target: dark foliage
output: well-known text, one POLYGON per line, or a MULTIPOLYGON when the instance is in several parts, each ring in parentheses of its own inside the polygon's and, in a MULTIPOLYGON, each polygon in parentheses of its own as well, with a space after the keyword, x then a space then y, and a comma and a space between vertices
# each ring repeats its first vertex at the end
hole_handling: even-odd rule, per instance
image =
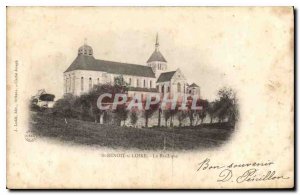
POLYGON ((50 114, 41 113, 39 114, 32 114, 31 119, 31 129, 36 135, 65 142, 87 145, 108 147, 115 148, 121 148, 147 150, 183 150, 206 149, 220 146, 228 140, 233 131, 220 128, 198 126, 188 127, 176 127, 172 128, 158 127, 152 127, 151 130, 129 127, 119 127, 119 126, 103 124, 103 125, 92 122, 84 121, 70 118, 66 120, 60 117, 56 117, 50 114))

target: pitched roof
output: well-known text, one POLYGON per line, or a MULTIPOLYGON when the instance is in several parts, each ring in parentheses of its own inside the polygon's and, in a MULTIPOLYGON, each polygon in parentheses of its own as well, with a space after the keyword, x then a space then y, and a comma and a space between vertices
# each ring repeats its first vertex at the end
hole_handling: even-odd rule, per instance
POLYGON ((193 83, 192 84, 187 87, 199 87, 197 84, 193 83))
POLYGON ((157 50, 155 50, 147 61, 147 64, 149 62, 158 61, 163 62, 167 62, 163 55, 157 50))
POLYGON ((155 88, 148 88, 134 87, 130 87, 129 86, 128 91, 135 91, 150 92, 157 92, 159 91, 155 88))
POLYGON ((161 73, 157 81, 157 83, 162 82, 170 81, 175 73, 177 72, 175 71, 170 71, 172 72, 167 72, 161 73))
POLYGON ((75 70, 84 70, 101 71, 114 74, 128 75, 137 76, 148 77, 155 78, 155 75, 151 67, 140 65, 124 63, 95 59, 93 56, 78 55, 76 58, 68 68, 65 72, 67 72, 75 70))

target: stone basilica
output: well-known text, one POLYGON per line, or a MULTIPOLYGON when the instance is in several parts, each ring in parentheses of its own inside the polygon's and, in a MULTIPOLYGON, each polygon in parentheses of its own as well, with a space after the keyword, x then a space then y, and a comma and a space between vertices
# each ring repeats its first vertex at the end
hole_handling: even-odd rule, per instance
POLYGON ((169 95, 170 98, 176 95, 180 97, 187 94, 200 96, 200 87, 194 83, 189 85, 186 80, 186 78, 180 69, 174 70, 172 71, 168 70, 168 65, 167 61, 159 50, 159 44, 158 35, 156 35, 155 49, 146 63, 146 65, 141 65, 117 62, 98 59, 94 58, 92 47, 86 44, 86 41, 78 50, 78 55, 76 58, 64 73, 64 92, 65 94, 69 93, 78 96, 91 90, 94 85, 108 83, 113 84, 116 77, 122 75, 124 79, 129 85, 128 96, 132 96, 139 93, 143 97, 150 93, 157 93, 169 95))

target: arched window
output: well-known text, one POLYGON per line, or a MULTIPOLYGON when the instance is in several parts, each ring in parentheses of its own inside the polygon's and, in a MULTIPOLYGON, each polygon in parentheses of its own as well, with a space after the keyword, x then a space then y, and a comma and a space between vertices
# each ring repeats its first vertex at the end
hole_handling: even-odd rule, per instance
POLYGON ((150 88, 152 88, 152 80, 150 80, 150 88))
POLYGON ((161 90, 162 93, 164 93, 164 85, 162 85, 161 90))
POLYGON ((129 79, 129 84, 130 86, 132 81, 130 77, 129 79))
POLYGON ((81 77, 81 91, 85 90, 84 89, 84 79, 85 78, 81 77))
POLYGON ((139 79, 137 79, 136 82, 136 86, 139 87, 139 79))
POLYGON ((146 80, 144 80, 143 86, 145 89, 146 85, 146 80))
POLYGON ((89 90, 91 90, 92 86, 92 80, 93 79, 89 78, 89 90))
POLYGON ((180 93, 181 91, 181 84, 179 82, 177 85, 177 92, 180 93))
POLYGON ((170 92, 170 86, 167 87, 167 92, 170 92))

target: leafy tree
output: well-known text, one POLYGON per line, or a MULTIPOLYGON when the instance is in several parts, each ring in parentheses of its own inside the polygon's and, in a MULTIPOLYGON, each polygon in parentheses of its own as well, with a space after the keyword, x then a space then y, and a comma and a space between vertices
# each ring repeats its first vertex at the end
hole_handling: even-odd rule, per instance
MULTIPOLYGON (((121 75, 115 78, 115 80, 114 85, 106 84, 99 85, 95 85, 92 90, 88 93, 86 99, 90 102, 91 110, 95 118, 99 118, 99 120, 94 120, 100 122, 101 118, 104 113, 106 113, 105 120, 103 121, 108 121, 108 118, 112 119, 111 118, 110 114, 103 110, 100 110, 97 105, 97 101, 100 95, 107 93, 108 93, 112 94, 112 98, 105 99, 101 102, 106 103, 112 103, 114 98, 115 94, 120 93, 127 93, 128 89, 128 85, 124 80, 123 76, 121 75)), ((121 121, 125 122, 128 116, 128 112, 125 108, 125 104, 123 105, 118 105, 116 110, 114 112, 116 116, 117 124, 121 125, 121 121)))
POLYGON ((202 109, 197 111, 198 118, 197 125, 199 121, 201 121, 201 125, 202 124, 205 117, 206 117, 208 109, 208 104, 210 103, 206 100, 202 100, 200 99, 199 98, 198 103, 201 107, 202 109))
POLYGON ((169 108, 164 110, 163 112, 165 120, 165 125, 167 128, 167 124, 170 119, 170 127, 173 127, 173 119, 176 114, 178 111, 178 107, 177 107, 174 109, 169 108))
MULTIPOLYGON (((195 110, 192 108, 192 104, 193 100, 192 97, 188 97, 187 108, 188 108, 187 110, 187 114, 190 122, 190 126, 193 126, 195 119, 197 115, 197 110, 195 110)), ((199 100, 197 100, 196 106, 199 106, 199 100)))
POLYGON ((190 122, 190 126, 193 126, 194 120, 195 122, 196 111, 195 110, 191 110, 191 109, 187 111, 188 117, 190 122))
POLYGON ((174 116, 178 113, 178 107, 177 105, 175 109, 171 109, 170 112, 170 127, 173 127, 173 120, 174 116))
POLYGON ((76 117, 78 113, 74 107, 75 106, 73 106, 76 100, 76 97, 70 94, 66 94, 62 99, 57 100, 53 107, 53 114, 59 116, 69 118, 74 118, 76 117))
POLYGON ((214 118, 215 118, 216 105, 215 107, 216 103, 215 101, 213 102, 211 102, 209 103, 207 108, 207 112, 210 117, 210 123, 212 123, 214 118))
POLYGON ((158 127, 162 126, 161 125, 161 120, 162 110, 159 106, 158 111, 158 127))
MULTIPOLYGON (((112 97, 102 101, 105 103, 112 103, 115 94, 120 93, 127 93, 128 87, 124 80, 122 76, 118 76, 120 77, 116 77, 116 82, 114 85, 106 84, 96 85, 87 93, 80 95, 82 96, 76 97, 70 94, 65 95, 64 97, 56 102, 53 109, 54 110, 54 114, 62 116, 69 117, 78 118, 82 120, 87 120, 91 121, 100 122, 100 118, 105 115, 105 122, 112 119, 111 115, 108 111, 100 110, 97 105, 97 101, 100 95, 105 94, 103 93, 108 93, 112 94, 112 97)), ((123 108, 119 107, 116 111, 117 118, 121 120, 125 121, 127 117, 127 114, 123 108)))
POLYGON ((126 105, 124 104, 120 105, 118 105, 115 111, 116 116, 117 120, 117 124, 120 126, 121 126, 121 122, 124 121, 123 125, 125 126, 125 122, 128 116, 129 111, 126 109, 126 105))
POLYGON ((179 123, 179 127, 183 126, 182 125, 182 123, 188 116, 188 112, 184 110, 182 110, 178 112, 177 116, 179 123))
POLYGON ((167 125, 169 118, 170 120, 171 115, 171 111, 168 109, 167 109, 163 111, 165 121, 165 125, 166 127, 169 125, 167 125))
MULTIPOLYGON (((149 109, 145 109, 144 112, 145 123, 145 127, 148 127, 148 122, 150 117, 151 118, 155 112, 159 109, 160 104, 158 103, 154 104, 151 104, 149 107, 149 109)), ((151 101, 153 101, 152 99, 151 101)), ((145 105, 145 102, 144 103, 145 105)))
POLYGON ((124 80, 124 79, 123 75, 120 75, 114 78, 114 86, 115 86, 121 89, 121 94, 123 91, 123 94, 126 90, 127 92, 130 85, 124 80))
POLYGON ((226 119, 228 119, 228 122, 232 123, 234 125, 238 118, 238 112, 236 95, 233 89, 224 87, 218 91, 218 95, 219 99, 216 101, 215 106, 215 115, 218 117, 219 121, 219 122, 223 122, 226 119))
POLYGON ((131 111, 130 120, 131 123, 134 127, 136 123, 137 123, 138 119, 138 118, 137 114, 134 110, 132 113, 131 111))
POLYGON ((74 109, 79 112, 79 118, 82 120, 89 121, 93 120, 92 106, 92 102, 90 100, 90 96, 88 94, 84 94, 76 98, 75 102, 73 104, 74 109))

